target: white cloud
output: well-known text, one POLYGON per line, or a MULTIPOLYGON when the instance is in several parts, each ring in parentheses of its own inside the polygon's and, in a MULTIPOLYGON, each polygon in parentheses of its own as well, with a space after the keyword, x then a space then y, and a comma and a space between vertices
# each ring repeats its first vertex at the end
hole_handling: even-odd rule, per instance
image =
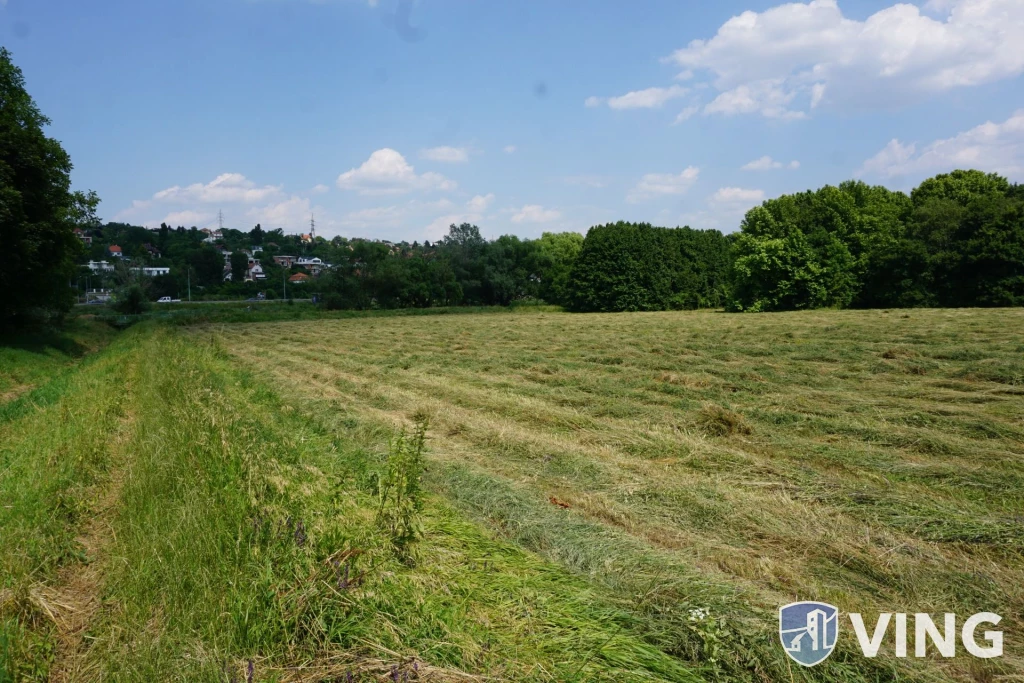
POLYGON ((508 145, 504 147, 503 151, 508 154, 512 154, 516 152, 518 148, 514 145, 508 145))
POLYGON ((613 109, 658 108, 668 101, 681 97, 687 93, 689 89, 676 85, 665 88, 654 87, 643 90, 630 92, 621 96, 608 98, 608 106, 613 109))
POLYGON ((538 205, 526 205, 516 211, 511 218, 512 223, 541 223, 554 221, 561 217, 561 213, 553 209, 546 209, 542 206, 538 205))
POLYGON ((735 206, 742 205, 749 206, 761 203, 765 200, 765 191, 757 189, 746 189, 734 187, 725 187, 717 190, 709 199, 712 204, 722 206, 722 205, 735 206))
MULTIPOLYGON (((426 240, 439 240, 448 233, 449 227, 453 224, 469 223, 478 224, 484 220, 486 212, 496 198, 492 192, 485 195, 476 195, 467 201, 463 211, 451 211, 435 218, 424 228, 423 235, 426 240)), ((455 205, 449 204, 445 209, 451 209, 455 205)))
POLYGON ((437 162, 452 163, 466 163, 469 159, 469 154, 467 149, 447 146, 441 146, 422 150, 419 153, 421 158, 437 162))
POLYGON ((699 107, 695 106, 689 106, 684 109, 678 114, 673 123, 675 125, 684 122, 690 118, 699 111, 699 107))
POLYGON ((195 183, 186 187, 174 186, 153 194, 153 200, 158 202, 201 203, 211 203, 216 204, 232 202, 242 202, 249 203, 265 201, 281 194, 281 186, 268 186, 258 187, 243 175, 236 173, 223 173, 208 184, 195 183))
POLYGON ((703 108, 705 114, 717 113, 727 115, 745 114, 757 112, 768 118, 775 118, 787 120, 803 119, 807 114, 789 109, 788 106, 795 96, 795 92, 786 92, 781 81, 776 79, 759 81, 741 85, 720 94, 703 108))
POLYGON ((959 169, 974 169, 1014 176, 1024 173, 1024 109, 1020 109, 1004 122, 999 124, 988 122, 950 138, 934 141, 919 151, 915 143, 904 144, 895 138, 872 158, 864 162, 857 175, 872 174, 887 177, 910 175, 922 176, 959 169))
POLYGON ((585 107, 595 107, 605 103, 612 109, 621 110, 644 108, 657 108, 669 101, 684 96, 690 89, 678 85, 674 85, 666 88, 656 87, 630 92, 623 95, 608 98, 590 97, 585 100, 585 107))
POLYGON ((709 40, 695 40, 666 60, 687 71, 702 71, 712 74, 714 87, 721 93, 705 112, 728 114, 757 112, 770 117, 797 118, 806 106, 861 107, 887 107, 917 101, 934 93, 1011 78, 1024 72, 1024 3, 1019 0, 931 0, 926 9, 949 14, 938 19, 925 15, 914 4, 900 3, 881 10, 861 22, 844 16, 836 0, 812 0, 778 5, 763 12, 747 11, 726 21, 709 40))
POLYGON ((322 184, 318 184, 312 188, 311 193, 318 194, 325 193, 329 191, 329 186, 322 184))
POLYGON ((792 161, 787 164, 783 164, 782 162, 773 160, 771 156, 764 156, 742 166, 740 170, 749 171, 761 171, 776 170, 786 168, 793 170, 800 168, 800 164, 797 160, 792 161))
POLYGON ((450 190, 456 187, 456 183, 439 174, 430 172, 417 175, 412 167, 401 154, 389 147, 375 151, 360 167, 352 169, 338 176, 337 183, 339 188, 358 192, 363 195, 378 195, 401 194, 416 190, 450 190))
MULTIPOLYGON (((308 231, 310 216, 317 211, 311 206, 310 199, 294 195, 283 201, 249 209, 246 214, 252 223, 259 223, 266 229, 282 228, 286 233, 294 231, 308 231)), ((318 219, 318 225, 322 222, 318 219)))
POLYGON ((202 227, 216 218, 216 214, 191 210, 184 210, 169 213, 162 220, 157 223, 165 223, 170 226, 175 227, 180 226, 189 227, 193 226, 202 227))
POLYGON ((474 212, 484 212, 493 202, 496 196, 492 193, 485 195, 479 195, 475 196, 467 202, 467 208, 474 212))
POLYGON ((344 215, 339 222, 343 226, 351 228, 362 229, 386 227, 397 227, 406 213, 402 207, 392 206, 373 207, 350 212, 344 215))
POLYGON ((672 195, 680 195, 686 193, 698 179, 700 169, 691 165, 678 175, 672 174, 645 174, 639 182, 627 195, 627 201, 636 202, 659 196, 672 195))

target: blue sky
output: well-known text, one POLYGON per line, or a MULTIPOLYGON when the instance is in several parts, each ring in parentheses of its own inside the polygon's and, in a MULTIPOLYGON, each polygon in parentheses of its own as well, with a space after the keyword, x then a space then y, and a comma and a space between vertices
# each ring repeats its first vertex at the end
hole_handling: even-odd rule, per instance
POLYGON ((25 73, 28 87, 75 163, 74 185, 100 193, 102 218, 144 224, 215 225, 222 210, 226 226, 249 230, 255 223, 298 233, 315 213, 319 234, 417 240, 439 238, 450 222, 475 221, 488 237, 508 233, 529 237, 621 219, 734 231, 746 210, 763 199, 857 177, 903 190, 938 172, 969 165, 1024 180, 1024 3, 1019 0, 932 0, 909 5, 875 0, 805 2, 626 0, 180 0, 172 2, 0 0, 0 38, 25 73))

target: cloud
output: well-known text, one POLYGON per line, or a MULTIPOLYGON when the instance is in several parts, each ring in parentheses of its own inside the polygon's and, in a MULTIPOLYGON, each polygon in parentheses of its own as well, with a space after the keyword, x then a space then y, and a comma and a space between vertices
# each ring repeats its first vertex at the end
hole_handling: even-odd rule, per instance
POLYGON ((584 104, 588 107, 597 107, 606 102, 611 109, 622 110, 645 108, 657 108, 669 101, 685 95, 690 89, 678 85, 674 85, 666 88, 654 87, 643 90, 629 92, 623 95, 609 98, 589 97, 584 104))
POLYGON ((452 163, 463 163, 469 161, 469 154, 467 149, 447 146, 441 146, 422 150, 419 153, 421 158, 437 162, 452 163))
POLYGON ((401 154, 389 147, 375 151, 360 167, 352 169, 340 175, 337 180, 337 186, 342 189, 355 191, 362 195, 379 195, 402 194, 417 190, 425 191, 436 190, 446 191, 454 189, 457 184, 441 175, 431 172, 417 175, 412 167, 401 154))
POLYGON ((360 229, 387 227, 398 227, 406 214, 406 210, 400 207, 392 205, 392 206, 373 207, 350 212, 340 218, 339 224, 346 227, 360 229))
POLYGON ((742 166, 740 170, 749 171, 759 171, 776 170, 786 168, 793 170, 800 168, 800 164, 797 160, 792 161, 788 164, 773 160, 771 156, 764 156, 742 166))
POLYGON ((508 154, 512 154, 516 152, 518 148, 514 145, 508 145, 504 147, 503 151, 508 154))
POLYGON ((311 193, 318 194, 325 193, 329 191, 329 186, 322 184, 318 184, 312 188, 311 193))
MULTIPOLYGON (((306 231, 311 215, 317 211, 312 206, 309 198, 294 195, 283 201, 269 204, 261 207, 255 207, 247 211, 246 215, 252 223, 259 223, 266 229, 284 228, 285 232, 296 231, 306 231)), ((324 221, 317 219, 318 225, 324 221)))
POLYGON ((133 201, 130 206, 115 214, 111 220, 153 227, 163 222, 175 225, 197 226, 204 227, 216 218, 216 212, 211 210, 222 206, 233 209, 224 213, 237 217, 244 208, 283 198, 282 186, 258 185, 240 173, 224 173, 207 183, 196 183, 185 186, 176 185, 156 192, 149 199, 133 201))
POLYGON ((704 107, 704 114, 719 114, 728 115, 745 114, 758 112, 767 118, 774 118, 786 120, 795 120, 805 118, 806 113, 789 109, 788 106, 795 96, 795 92, 785 92, 781 81, 776 79, 760 81, 742 85, 722 93, 704 107))
POLYGON ((660 196, 673 195, 680 195, 686 193, 698 179, 700 171, 698 167, 690 166, 678 175, 670 174, 645 174, 636 186, 627 194, 627 201, 636 202, 660 196))
POLYGON ((684 122, 690 118, 699 111, 699 107, 695 106, 689 106, 682 110, 676 117, 673 123, 675 125, 684 122))
POLYGON ((191 210, 185 210, 168 213, 161 222, 173 227, 180 226, 190 227, 193 226, 201 227, 212 221, 216 218, 216 214, 191 210))
POLYGON ((877 11, 862 22, 844 16, 836 0, 813 0, 808 3, 790 2, 759 12, 747 11, 726 21, 711 39, 693 41, 666 59, 684 71, 708 73, 720 95, 704 110, 709 114, 757 113, 775 118, 798 118, 808 107, 825 106, 840 108, 885 108, 919 101, 935 93, 1013 78, 1024 71, 1024 3, 1019 0, 931 0, 926 10, 948 14, 937 19, 926 15, 913 4, 902 3, 877 11))
POLYGON ((551 209, 546 209, 542 206, 538 205, 526 205, 516 211, 511 218, 512 222, 517 224, 526 223, 541 223, 550 222, 558 219, 562 216, 559 211, 551 209))
POLYGON ((734 187, 726 187, 718 189, 709 199, 709 202, 714 205, 721 206, 749 206, 761 203, 765 200, 765 191, 757 189, 746 189, 734 187))
POLYGON ((209 203, 216 204, 234 202, 252 203, 267 200, 281 194, 281 186, 268 186, 258 187, 243 175, 236 173, 223 173, 208 184, 195 183, 186 187, 174 186, 153 194, 153 200, 157 202, 198 203, 209 203))
MULTIPOLYGON (((485 213, 494 201, 496 196, 492 193, 484 195, 476 195, 467 201, 463 211, 449 211, 445 214, 435 218, 424 228, 423 235, 426 240, 438 240, 445 236, 452 224, 471 223, 476 224, 481 223, 485 217, 485 213)), ((455 206, 450 203, 444 208, 449 209, 455 206)))
POLYGON ((872 174, 885 177, 910 175, 921 176, 963 168, 976 169, 1011 176, 1016 176, 1024 173, 1024 109, 1019 109, 1003 123, 987 122, 950 138, 938 140, 919 150, 915 143, 905 144, 895 138, 873 157, 864 162, 857 175, 872 174))
POLYGON ((496 196, 492 193, 485 195, 479 195, 475 196, 467 202, 467 208, 474 212, 484 212, 493 202, 496 196))

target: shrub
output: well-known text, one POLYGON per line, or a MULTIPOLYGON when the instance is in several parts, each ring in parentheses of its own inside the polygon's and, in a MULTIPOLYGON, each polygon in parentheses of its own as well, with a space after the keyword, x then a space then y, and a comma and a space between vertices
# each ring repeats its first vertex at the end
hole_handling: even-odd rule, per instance
POLYGON ((112 307, 117 312, 130 315, 142 313, 150 309, 150 304, 141 286, 134 284, 125 288, 117 293, 116 299, 112 307))
POLYGON ((379 503, 376 518, 377 524, 388 534, 390 542, 398 555, 408 561, 410 545, 420 536, 418 516, 423 504, 420 483, 424 462, 423 455, 428 419, 418 415, 412 437, 407 436, 404 427, 396 439, 390 443, 385 472, 379 482, 379 503))

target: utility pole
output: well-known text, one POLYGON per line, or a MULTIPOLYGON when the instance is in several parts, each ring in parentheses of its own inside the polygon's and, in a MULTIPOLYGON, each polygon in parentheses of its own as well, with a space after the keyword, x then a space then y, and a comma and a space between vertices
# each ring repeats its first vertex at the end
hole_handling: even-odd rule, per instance
POLYGON ((190 278, 190 274, 191 268, 189 265, 187 268, 187 272, 188 294, 188 300, 191 304, 191 297, 190 278))
POLYGON ((282 268, 282 299, 287 299, 286 292, 286 276, 287 270, 282 268))
POLYGON ((315 223, 314 216, 311 212, 311 218, 310 222, 311 230, 310 236, 311 240, 315 240, 315 223))
POLYGON ((223 214, 222 210, 220 210, 218 220, 219 230, 223 232, 223 214))

